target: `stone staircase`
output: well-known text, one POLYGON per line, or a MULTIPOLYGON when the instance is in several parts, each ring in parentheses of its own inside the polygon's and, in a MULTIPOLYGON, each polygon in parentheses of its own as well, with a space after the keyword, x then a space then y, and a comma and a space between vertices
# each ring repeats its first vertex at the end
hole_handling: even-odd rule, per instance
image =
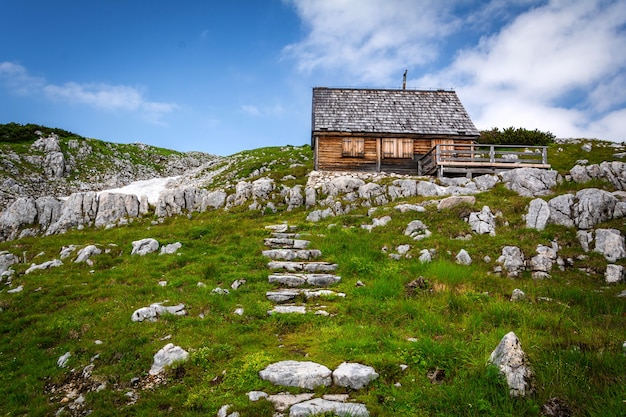
POLYGON ((271 237, 264 239, 264 245, 269 248, 261 253, 270 260, 267 266, 272 272, 268 277, 268 282, 277 288, 266 292, 266 297, 277 305, 267 314, 281 314, 288 313, 305 314, 309 312, 320 315, 330 315, 322 306, 308 307, 307 301, 324 297, 345 297, 345 294, 328 289, 328 287, 341 281, 341 277, 334 274, 339 265, 316 260, 322 256, 321 250, 309 249, 310 241, 303 239, 303 235, 296 233, 297 227, 284 224, 266 226, 266 229, 271 231, 271 237))

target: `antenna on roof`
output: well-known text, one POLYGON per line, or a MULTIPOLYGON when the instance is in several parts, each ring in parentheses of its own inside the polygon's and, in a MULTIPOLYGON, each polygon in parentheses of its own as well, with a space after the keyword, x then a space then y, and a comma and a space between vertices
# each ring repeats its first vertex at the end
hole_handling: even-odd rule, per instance
POLYGON ((402 90, 406 90, 406 78, 408 70, 405 69, 405 71, 403 75, 403 79, 402 90))

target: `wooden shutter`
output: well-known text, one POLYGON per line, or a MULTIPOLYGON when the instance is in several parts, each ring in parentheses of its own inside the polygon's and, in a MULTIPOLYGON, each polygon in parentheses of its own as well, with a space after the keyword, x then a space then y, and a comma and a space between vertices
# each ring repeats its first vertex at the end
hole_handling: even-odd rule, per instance
POLYGON ((382 146, 383 158, 413 158, 414 153, 413 148, 413 139, 383 139, 382 146))
POLYGON ((342 142, 342 157, 364 157, 365 154, 364 149, 364 139, 352 138, 344 138, 342 142))

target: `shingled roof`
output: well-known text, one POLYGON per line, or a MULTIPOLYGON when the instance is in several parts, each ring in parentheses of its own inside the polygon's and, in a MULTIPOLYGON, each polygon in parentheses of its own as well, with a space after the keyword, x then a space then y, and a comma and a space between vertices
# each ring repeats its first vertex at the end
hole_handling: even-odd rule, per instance
POLYGON ((347 89, 316 87, 313 91, 313 108, 312 131, 362 132, 406 134, 445 135, 478 136, 479 132, 474 125, 455 92, 440 90, 435 91, 413 90, 369 89, 347 89))

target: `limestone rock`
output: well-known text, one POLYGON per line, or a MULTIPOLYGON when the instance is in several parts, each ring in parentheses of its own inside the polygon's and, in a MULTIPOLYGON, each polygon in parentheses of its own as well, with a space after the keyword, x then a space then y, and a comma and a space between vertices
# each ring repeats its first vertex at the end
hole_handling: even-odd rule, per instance
POLYGON ((95 219, 95 227, 101 227, 116 223, 118 221, 123 218, 134 218, 139 216, 139 206, 140 204, 138 198, 134 195, 111 193, 103 193, 99 195, 97 213, 95 219))
POLYGON ((426 210, 422 205, 416 204, 410 204, 404 203, 406 204, 400 204, 396 206, 395 205, 395 209, 403 213, 410 211, 421 212, 425 212, 426 210))
POLYGON ((456 206, 463 204, 474 205, 476 201, 476 197, 472 196, 452 196, 443 199, 438 202, 437 209, 440 210, 449 209, 456 206))
POLYGON ((469 254, 465 249, 461 249, 456 256, 456 263, 462 265, 471 265, 472 261, 472 260, 469 254))
POLYGON ((356 178, 349 176, 340 176, 333 179, 325 183, 322 187, 322 191, 323 193, 334 197, 340 194, 345 194, 356 191, 366 183, 362 179, 356 178))
POLYGON ((357 403, 340 402, 324 400, 325 399, 314 399, 291 406, 289 417, 304 417, 331 412, 338 416, 363 417, 369 417, 369 413, 365 405, 357 403))
POLYGON ((605 282, 610 283, 618 283, 623 281, 625 275, 624 268, 622 265, 608 264, 605 273, 605 282))
POLYGON ((133 312, 131 319, 134 322, 141 322, 146 320, 152 322, 157 321, 158 317, 165 314, 182 315, 186 315, 185 304, 180 304, 173 306, 163 306, 162 303, 155 303, 147 307, 140 308, 133 312))
POLYGON ((532 278, 538 279, 549 278, 553 263, 557 260, 557 254, 555 250, 551 247, 543 245, 537 245, 537 255, 530 259, 529 266, 532 272, 532 278))
POLYGON ((592 245, 594 239, 593 236, 593 231, 579 230, 577 233, 577 238, 582 248, 585 252, 589 252, 591 249, 591 243, 592 245))
POLYGON ((373 367, 355 363, 348 363, 344 362, 335 369, 332 374, 333 383, 336 385, 353 389, 358 390, 368 385, 368 384, 379 376, 376 372, 373 367))
POLYGON ((312 390, 320 386, 331 386, 331 371, 325 366, 309 361, 304 362, 298 361, 288 360, 275 363, 268 366, 259 373, 260 378, 271 382, 275 385, 297 387, 312 390))
POLYGON ((162 246, 160 251, 160 255, 169 254, 175 254, 182 246, 181 242, 176 242, 174 243, 162 246))
POLYGON ((595 246, 594 251, 600 253, 610 262, 614 262, 625 257, 626 257, 626 246, 624 240, 624 238, 619 230, 615 229, 596 229, 595 234, 595 246))
POLYGON ((262 251, 262 255, 269 258, 273 260, 281 260, 292 261, 296 259, 308 260, 316 258, 322 255, 321 251, 315 249, 311 250, 277 249, 271 249, 262 251))
POLYGON ((479 190, 483 191, 491 189, 495 187, 495 186, 500 180, 499 176, 497 175, 485 174, 487 175, 476 176, 473 180, 479 190))
POLYGON ((11 266, 16 264, 19 263, 19 258, 16 256, 7 251, 0 251, 0 276, 1 276, 6 272, 8 271, 11 266))
POLYGON ((55 260, 45 262, 41 264, 31 264, 31 265, 25 272, 25 274, 28 274, 34 271, 39 270, 43 270, 48 269, 52 267, 58 267, 63 265, 63 262, 59 260, 55 259, 55 260))
POLYGON ((592 188, 580 190, 576 194, 577 204, 574 206, 573 215, 574 224, 580 229, 590 229, 598 224, 612 219, 615 207, 618 201, 615 196, 608 192, 603 190, 592 188))
POLYGON ((499 174, 506 187, 518 193, 519 195, 527 197, 537 197, 547 195, 551 193, 551 189, 557 186, 558 172, 554 170, 546 170, 535 168, 519 168, 507 171, 499 174))
POLYGON ((531 201, 529 205, 528 212, 525 217, 526 223, 526 227, 535 229, 540 231, 545 229, 546 226, 550 217, 550 209, 548 203, 542 199, 538 198, 531 201))
POLYGON ((312 399, 314 395, 313 393, 304 393, 298 394, 283 393, 267 396, 267 400, 271 402, 274 405, 274 409, 279 412, 283 412, 287 410, 292 406, 299 403, 312 399))
POLYGON ((525 293, 522 290, 518 289, 514 289, 511 296, 511 301, 515 302, 524 300, 526 296, 525 297, 525 293))
POLYGON ((260 178, 252 182, 252 196, 259 199, 263 200, 267 200, 270 194, 275 188, 274 180, 269 178, 260 178))
POLYGON ((156 375, 163 371, 165 367, 173 364, 173 363, 187 360, 189 355, 184 349, 171 343, 168 343, 154 355, 154 359, 153 364, 149 372, 150 375, 156 375))
POLYGON ((514 246, 506 246, 502 248, 502 255, 498 258, 497 263, 501 264, 504 269, 509 277, 518 277, 522 273, 525 268, 525 262, 524 255, 518 247, 514 246))
POLYGON ((571 194, 565 194, 553 198, 548 201, 549 213, 549 217, 548 222, 553 224, 562 225, 568 227, 574 227, 574 196, 571 194))
POLYGON ((421 220, 412 220, 407 226, 404 232, 405 235, 409 236, 415 240, 420 240, 429 237, 431 233, 424 224, 421 220))
POLYGON ((440 186, 431 182, 427 181, 417 181, 416 194, 417 195, 429 197, 440 196, 444 196, 448 194, 446 188, 447 187, 440 186))
POLYGON ((327 208, 323 210, 315 210, 309 213, 307 216, 306 220, 312 222, 317 222, 321 220, 326 218, 335 216, 335 214, 332 210, 331 208, 327 208))
POLYGON ((22 197, 13 202, 0 216, 0 240, 12 240, 16 238, 20 229, 23 227, 33 224, 37 217, 37 207, 34 199, 30 198, 22 197))
POLYGON ((37 212, 37 222, 40 226, 42 231, 47 230, 53 223, 57 222, 60 217, 63 204, 59 199, 52 197, 40 197, 35 201, 37 212))
POLYGON ((147 238, 132 242, 132 247, 131 255, 138 255, 143 256, 149 253, 152 253, 158 250, 159 246, 159 242, 152 238, 147 238))
POLYGON ((67 200, 63 202, 60 215, 57 221, 49 226, 45 234, 50 235, 64 233, 68 230, 75 228, 93 224, 97 215, 98 205, 98 196, 96 192, 74 193, 67 200))
POLYGON ((499 344, 491 354, 488 362, 498 367, 501 373, 505 376, 509 389, 510 395, 514 397, 524 396, 532 391, 532 380, 533 374, 531 369, 528 364, 526 356, 521 347, 521 343, 513 331, 504 336, 499 344))
POLYGON ((312 207, 316 205, 316 199, 317 195, 315 189, 311 187, 306 187, 305 190, 305 205, 307 208, 312 207))
POLYGON ((78 252, 76 260, 73 262, 78 263, 80 263, 89 261, 92 256, 101 254, 102 252, 103 251, 96 246, 94 245, 88 245, 82 249, 78 252))
POLYGON ((268 315, 279 314, 306 314, 306 306, 286 305, 276 305, 272 310, 268 311, 268 315))
POLYGON ((488 234, 495 237, 495 217, 488 206, 484 206, 480 212, 472 212, 469 217, 468 223, 473 231, 478 234, 488 234))

